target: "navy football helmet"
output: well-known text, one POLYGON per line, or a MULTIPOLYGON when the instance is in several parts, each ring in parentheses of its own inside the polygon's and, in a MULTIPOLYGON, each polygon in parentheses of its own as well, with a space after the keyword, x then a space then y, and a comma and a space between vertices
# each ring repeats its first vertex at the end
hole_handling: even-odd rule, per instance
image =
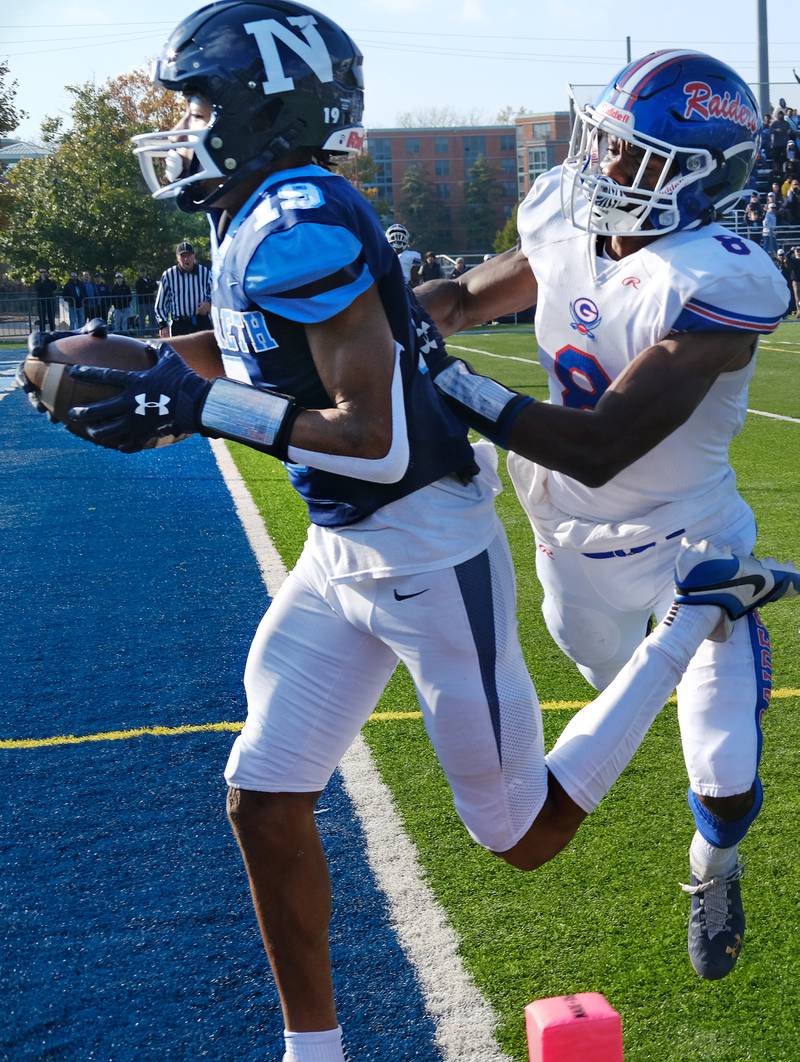
POLYGON ((364 141, 362 55, 355 43, 334 21, 304 5, 283 0, 220 0, 196 11, 175 28, 154 67, 153 82, 168 90, 203 97, 212 105, 212 116, 206 128, 151 132, 134 137, 134 150, 154 198, 177 197, 178 206, 187 211, 206 210, 237 183, 295 149, 305 147, 336 154, 361 151, 364 141))
POLYGON ((410 245, 410 234, 408 229, 401 223, 394 223, 386 229, 385 233, 387 240, 394 250, 399 253, 408 249, 410 245))
POLYGON ((731 68, 710 56, 687 50, 662 50, 627 65, 601 92, 595 102, 577 110, 569 153, 562 167, 561 198, 563 215, 577 227, 596 235, 665 233, 706 224, 732 206, 745 188, 757 155, 761 122, 758 105, 749 87, 731 68), (601 171, 611 137, 630 144, 641 164, 630 185, 621 185, 601 171))

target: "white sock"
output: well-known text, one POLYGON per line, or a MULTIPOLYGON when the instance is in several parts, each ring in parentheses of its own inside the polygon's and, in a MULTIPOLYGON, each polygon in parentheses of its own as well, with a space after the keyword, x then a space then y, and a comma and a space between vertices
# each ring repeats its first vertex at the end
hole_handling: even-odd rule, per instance
POLYGON ((699 832, 695 831, 689 850, 690 867, 695 877, 702 882, 707 881, 715 877, 725 877, 733 871, 738 859, 738 844, 728 848, 720 848, 709 843, 699 832))
POLYGON ((718 624, 722 612, 715 606, 693 606, 674 606, 665 618, 641 644, 607 688, 570 720, 546 759, 548 767, 570 797, 587 813, 594 810, 630 761, 652 723, 671 694, 698 648, 718 624))
POLYGON ((335 1029, 329 1030, 303 1033, 284 1030, 284 1038, 286 1046, 283 1062, 345 1062, 342 1039, 342 1028, 338 1025, 335 1029))

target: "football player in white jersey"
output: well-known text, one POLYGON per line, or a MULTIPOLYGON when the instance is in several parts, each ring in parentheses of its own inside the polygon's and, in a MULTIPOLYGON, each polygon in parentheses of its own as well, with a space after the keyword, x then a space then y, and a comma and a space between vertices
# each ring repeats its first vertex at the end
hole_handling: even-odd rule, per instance
MULTIPOLYGON (((538 403, 520 411, 510 429, 509 473, 535 532, 537 571, 545 593, 543 611, 552 636, 596 689, 607 688, 644 635, 653 616, 661 619, 671 606, 673 566, 683 535, 750 553, 757 537, 753 513, 739 493, 728 456, 729 442, 743 428, 758 339, 781 323, 789 297, 785 281, 764 252, 715 221, 745 190, 756 156, 760 118, 751 90, 733 70, 707 55, 675 49, 653 53, 624 67, 591 105, 578 109, 568 159, 538 179, 518 211, 520 246, 469 273, 455 285, 433 282, 416 295, 446 333, 534 304, 539 361, 548 374, 551 407, 538 403), (556 419, 554 406, 574 410, 572 434, 556 419)), ((770 699, 769 635, 756 614, 734 625, 728 639, 704 641, 678 688, 678 713, 696 829, 690 848, 689 956, 697 973, 712 980, 727 975, 737 961, 744 933, 738 846, 761 808, 762 790, 757 771, 761 748, 761 719, 770 699)), ((475 427, 480 385, 452 360, 436 379, 475 427)))
POLYGON ((413 288, 418 284, 421 264, 421 254, 410 247, 410 234, 406 226, 399 223, 394 223, 386 229, 385 235, 388 241, 397 254, 400 262, 406 284, 413 288))
MULTIPOLYGON (((328 167, 329 155, 361 143, 361 52, 331 19, 288 0, 244 0, 209 5, 182 20, 153 68, 157 85, 185 96, 184 116, 176 128, 135 138, 143 170, 156 198, 175 196, 182 209, 207 211, 211 222, 214 330, 159 345, 154 367, 142 372, 80 366, 69 374, 118 388, 117 396, 68 413, 100 444, 131 453, 161 435, 203 434, 237 440, 285 462, 291 483, 307 503, 311 525, 302 556, 271 604, 255 635, 244 674, 249 716, 227 762, 228 813, 243 855, 263 938, 277 983, 285 1020, 285 1062, 342 1062, 344 1056, 333 993, 328 938, 330 881, 315 822, 315 803, 400 659, 414 679, 425 724, 452 789, 456 808, 473 839, 514 866, 530 871, 558 853, 622 771, 696 650, 727 612, 734 618, 800 584, 793 574, 716 553, 686 550, 678 567, 678 602, 605 691, 573 718, 548 759, 544 755, 541 715, 517 635, 513 564, 493 503, 499 485, 492 446, 470 447, 466 427, 439 397, 423 361, 439 344, 405 286, 399 265, 368 202, 328 167)), ((490 434, 504 446, 515 417, 530 408, 530 399, 500 390, 483 408, 490 434)))

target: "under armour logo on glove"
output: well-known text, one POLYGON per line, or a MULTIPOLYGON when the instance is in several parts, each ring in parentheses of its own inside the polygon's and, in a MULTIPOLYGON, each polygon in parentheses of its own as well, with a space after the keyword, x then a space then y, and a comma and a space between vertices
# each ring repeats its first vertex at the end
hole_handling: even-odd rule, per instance
POLYGON ((170 397, 161 394, 158 400, 152 400, 148 401, 145 393, 134 396, 137 404, 134 412, 139 415, 146 416, 148 410, 158 410, 158 415, 163 416, 167 415, 169 411, 169 407, 170 397))
POLYGON ((87 436, 97 444, 129 453, 141 450, 153 440, 169 435, 187 435, 201 430, 200 413, 212 384, 192 370, 169 344, 163 342, 156 351, 156 364, 148 370, 135 372, 114 368, 87 366, 72 366, 69 371, 72 377, 117 389, 119 393, 114 397, 69 410, 69 420, 85 427, 87 436))
POLYGON ((421 341, 419 348, 422 354, 426 355, 432 350, 438 349, 439 344, 434 334, 429 337, 428 333, 432 329, 428 321, 423 320, 420 326, 416 327, 416 332, 417 336, 421 341))

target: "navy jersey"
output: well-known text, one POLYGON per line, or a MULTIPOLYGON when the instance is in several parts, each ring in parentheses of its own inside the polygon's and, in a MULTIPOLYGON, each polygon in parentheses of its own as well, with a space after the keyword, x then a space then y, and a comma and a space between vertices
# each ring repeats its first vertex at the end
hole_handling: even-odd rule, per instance
POLYGON ((232 379, 291 395, 305 408, 329 408, 333 406, 315 368, 303 325, 324 321, 341 312, 374 283, 399 350, 410 452, 409 466, 401 481, 391 484, 378 484, 288 463, 289 479, 308 505, 311 522, 331 527, 353 524, 385 505, 441 478, 472 467, 473 457, 464 426, 439 398, 419 357, 427 341, 418 335, 398 258, 388 243, 373 209, 344 178, 313 165, 271 174, 234 216, 222 241, 217 244, 212 215, 212 317, 226 373, 232 379))

